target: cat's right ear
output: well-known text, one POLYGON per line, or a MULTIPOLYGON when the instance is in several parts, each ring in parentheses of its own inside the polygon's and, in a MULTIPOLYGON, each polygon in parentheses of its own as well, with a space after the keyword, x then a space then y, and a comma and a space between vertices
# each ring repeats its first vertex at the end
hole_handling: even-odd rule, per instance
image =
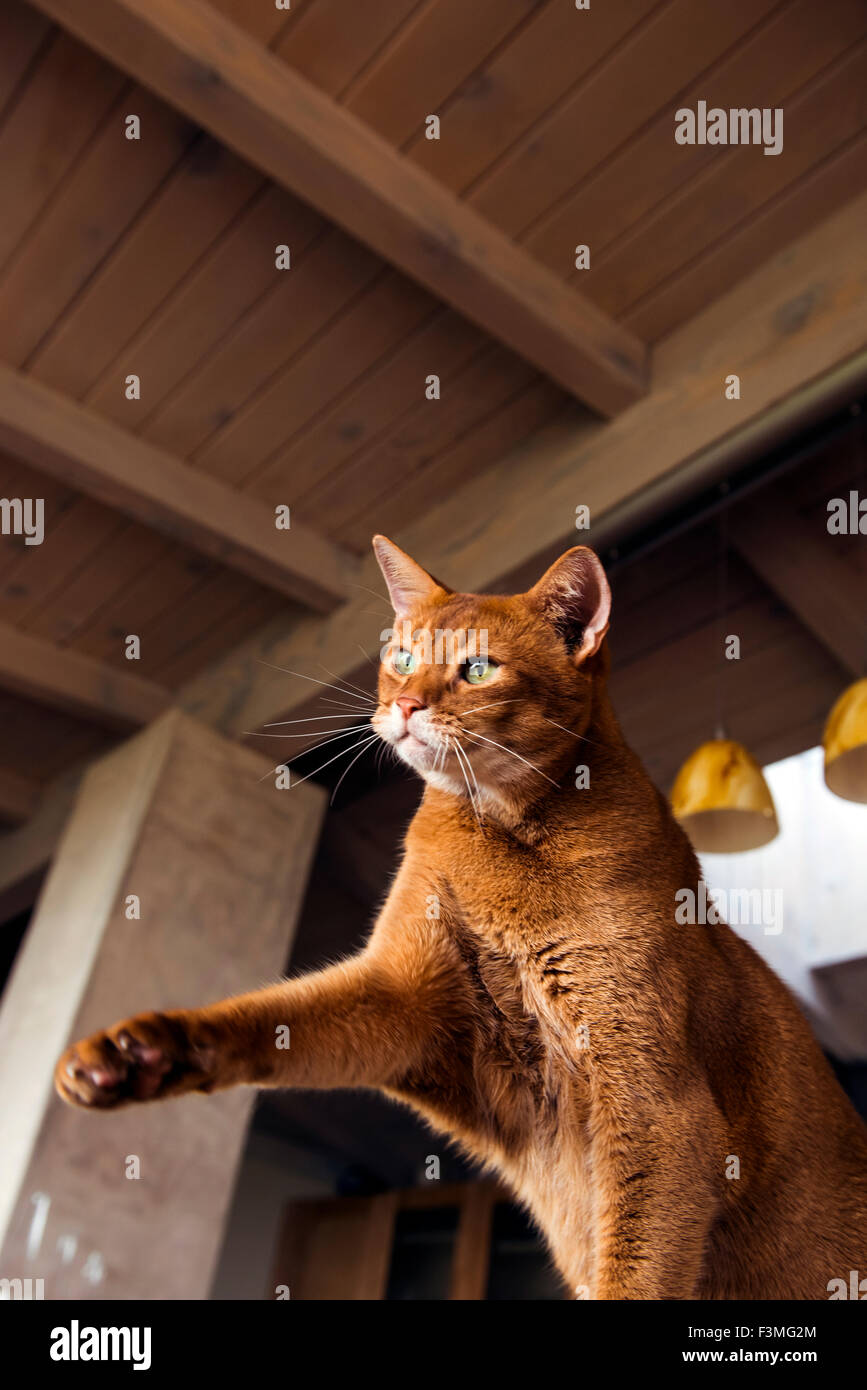
POLYGON ((541 610, 573 652, 575 662, 583 661, 598 651, 608 630, 611 605, 611 593, 603 567, 594 551, 583 545, 569 550, 556 561, 529 592, 528 596, 536 607, 541 610))
POLYGON ((375 555, 386 583, 395 613, 398 618, 408 618, 412 612, 436 593, 444 591, 444 587, 399 548, 384 536, 375 535, 372 542, 375 555))

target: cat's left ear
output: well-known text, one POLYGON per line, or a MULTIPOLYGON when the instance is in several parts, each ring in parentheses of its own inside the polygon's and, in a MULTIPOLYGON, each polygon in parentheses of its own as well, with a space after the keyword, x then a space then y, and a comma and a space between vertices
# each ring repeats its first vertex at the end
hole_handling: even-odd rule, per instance
POLYGON ((575 663, 587 659, 598 651, 608 630, 611 604, 611 593, 603 567, 594 551, 587 547, 579 546, 569 550, 556 561, 529 592, 528 597, 546 616, 573 652, 575 663))
POLYGON ((397 546, 384 536, 375 535, 372 542, 374 551, 387 586, 395 614, 400 618, 408 618, 414 610, 430 599, 437 592, 449 592, 397 546))

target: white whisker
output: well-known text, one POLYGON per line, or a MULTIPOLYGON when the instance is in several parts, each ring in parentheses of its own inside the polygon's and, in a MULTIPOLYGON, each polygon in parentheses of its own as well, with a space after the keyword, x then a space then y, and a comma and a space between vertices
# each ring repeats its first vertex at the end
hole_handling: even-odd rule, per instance
POLYGON ((481 793, 473 767, 469 755, 456 738, 455 743, 460 749, 465 759, 471 775, 475 789, 478 802, 481 803, 481 793))
POLYGON ((270 728, 303 722, 315 722, 320 720, 333 719, 339 720, 348 718, 359 717, 363 711, 359 711, 343 714, 325 714, 281 721, 276 721, 264 725, 263 728, 270 728))
POLYGON ((365 690, 361 687, 346 679, 339 676, 322 663, 318 663, 323 670, 334 677, 335 680, 341 682, 343 686, 348 686, 352 688, 342 692, 350 697, 356 691, 356 697, 360 695, 369 700, 372 699, 370 692, 365 690))
POLYGON ((329 805, 333 805, 338 790, 343 780, 349 771, 363 754, 370 745, 379 735, 374 734, 372 738, 365 741, 356 755, 343 771, 335 787, 330 800, 329 805))
POLYGON ((506 747, 506 746, 486 737, 465 729, 464 732, 469 736, 483 741, 501 749, 526 765, 539 775, 548 780, 551 784, 559 789, 559 784, 557 783, 528 760, 524 758, 513 750, 506 747))
MULTIPOLYGON (((302 754, 308 751, 312 752, 325 747, 332 743, 350 735, 351 733, 359 731, 369 727, 368 723, 349 729, 344 729, 335 734, 333 731, 328 731, 332 736, 312 745, 309 750, 301 750, 302 754)), ((288 764, 284 762, 276 766, 271 772, 275 771, 288 764)), ((268 772, 259 781, 263 780, 268 776, 272 774, 268 772)), ((272 737, 280 737, 276 735, 272 737)))
POLYGON ((475 790, 475 795, 474 810, 476 814, 477 822, 481 830, 481 820, 477 809, 481 804, 481 792, 469 755, 457 739, 455 739, 456 748, 463 757, 470 772, 475 790))
POLYGON ((393 616, 393 611, 390 606, 390 600, 388 596, 377 592, 366 586, 355 581, 349 581, 352 587, 356 587, 363 590, 382 602, 384 604, 389 606, 389 610, 393 616))
POLYGON ((585 741, 596 746, 600 746, 595 741, 588 738, 584 734, 579 734, 558 723, 545 716, 541 716, 544 720, 568 733, 574 738, 585 741))
POLYGON ((466 772, 463 759, 467 756, 463 754, 459 742, 456 738, 454 739, 456 757, 467 789, 468 796, 473 813, 480 829, 481 829, 481 823, 476 806, 472 790, 466 772))
POLYGON ((339 731, 332 728, 298 733, 281 734, 259 733, 251 733, 251 736, 288 739, 305 738, 310 738, 320 734, 330 734, 338 737, 370 727, 368 720, 364 722, 353 726, 349 726, 339 731))
MULTIPOLYGON (((296 782, 291 784, 293 787, 300 785, 307 780, 321 772, 339 758, 359 747, 359 741, 341 750, 330 759, 320 766, 296 782)), ((371 742, 379 736, 375 734, 368 739, 363 741, 366 743, 371 742)))
POLYGON ((386 751, 389 746, 385 741, 382 741, 380 749, 377 754, 375 764, 375 768, 378 776, 381 776, 382 764, 386 751))
MULTIPOLYGON (((315 683, 325 688, 332 688, 338 693, 345 696, 353 694, 353 692, 345 690, 331 682, 325 682, 292 670, 278 666, 276 664, 260 659, 260 663, 284 674, 286 674, 315 683)), ((376 703, 370 695, 362 691, 365 698, 372 703, 376 703)))
POLYGON ((463 711, 464 714, 472 713, 499 705, 511 703, 521 702, 516 699, 508 699, 506 700, 496 701, 480 706, 471 707, 469 710, 463 711))
POLYGON ((353 697, 354 703, 349 700, 338 701, 330 697, 319 697, 322 702, 328 704, 332 705, 337 708, 348 709, 348 710, 375 707, 376 701, 371 700, 363 704, 357 697, 353 697))

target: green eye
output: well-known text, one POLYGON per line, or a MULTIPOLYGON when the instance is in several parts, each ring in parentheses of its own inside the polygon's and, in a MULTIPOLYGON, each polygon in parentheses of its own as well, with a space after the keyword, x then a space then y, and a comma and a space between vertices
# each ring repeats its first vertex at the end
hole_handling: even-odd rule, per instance
POLYGON ((405 649, 401 649, 393 656, 393 665, 395 670, 401 675, 405 676, 410 674, 416 669, 416 659, 413 653, 405 649))
POLYGON ((496 673, 499 668, 497 664, 480 658, 474 658, 466 663, 463 670, 464 677, 470 684, 479 684, 488 680, 496 673))

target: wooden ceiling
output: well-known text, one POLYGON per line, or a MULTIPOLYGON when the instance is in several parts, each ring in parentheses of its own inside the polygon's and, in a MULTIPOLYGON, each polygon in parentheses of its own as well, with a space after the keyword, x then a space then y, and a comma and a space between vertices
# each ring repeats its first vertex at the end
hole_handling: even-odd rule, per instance
POLYGON ((0 11, 0 179, 6 192, 0 252, 0 494, 45 498, 47 526, 42 546, 0 536, 0 798, 8 820, 22 820, 52 776, 140 724, 257 629, 291 630, 353 590, 356 563, 375 529, 400 532, 546 429, 591 430, 605 390, 590 376, 584 400, 564 385, 562 344, 589 336, 588 357, 654 344, 661 362, 676 330, 867 187, 867 12, 861 0, 735 0, 711 7, 693 0, 626 0, 580 13, 569 0, 374 0, 296 0, 288 13, 267 2, 96 0, 84 7, 61 0, 9 0, 0 11), (400 188, 381 194, 383 232, 370 229, 360 197, 355 237, 350 173, 297 161, 295 193, 274 180, 263 134, 274 61, 328 102, 309 108, 377 165, 366 182, 404 171, 400 188), (263 80, 258 120, 233 142, 263 152, 255 163, 213 135, 232 75, 184 84, 166 55, 181 50, 184 24, 210 14, 216 42, 243 30, 235 49, 263 80), (672 112, 695 101, 785 107, 785 154, 675 144, 672 112), (415 249, 383 255, 391 214, 408 224, 416 191, 452 227, 479 234, 496 266, 462 245, 458 270, 440 244, 442 295, 431 289, 415 249), (272 556, 237 533, 290 503, 296 558, 282 579, 272 556), (504 272, 515 265, 539 293, 531 302, 504 272), (574 270, 576 244, 590 244, 591 270, 574 270), (160 59, 166 74, 138 86, 137 73, 160 59), (127 634, 142 637, 141 661, 125 660, 127 634), (140 117, 142 139, 125 139, 125 115, 140 117), (441 377, 441 400, 424 399, 428 374, 441 377), (275 247, 291 247, 291 271, 275 268, 275 247), (440 116, 441 139, 425 139, 427 115, 440 116), (553 282, 564 309, 556 324, 547 292, 553 282), (141 399, 126 399, 128 374, 140 377, 141 399), (102 55, 127 42, 123 68, 102 55), (124 24, 149 35, 136 52, 124 24), (309 591, 311 574, 328 575, 320 594, 309 591))

